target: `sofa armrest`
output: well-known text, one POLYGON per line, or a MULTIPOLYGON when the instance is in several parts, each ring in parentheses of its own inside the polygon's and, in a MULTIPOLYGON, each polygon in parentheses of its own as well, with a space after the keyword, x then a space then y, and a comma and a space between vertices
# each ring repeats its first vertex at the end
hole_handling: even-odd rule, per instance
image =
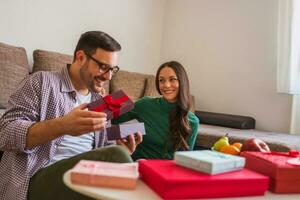
POLYGON ((246 129, 255 129, 255 119, 251 117, 247 116, 234 115, 218 113, 209 112, 201 111, 195 111, 196 116, 199 118, 200 122, 200 123, 212 125, 227 127, 231 128, 246 129))

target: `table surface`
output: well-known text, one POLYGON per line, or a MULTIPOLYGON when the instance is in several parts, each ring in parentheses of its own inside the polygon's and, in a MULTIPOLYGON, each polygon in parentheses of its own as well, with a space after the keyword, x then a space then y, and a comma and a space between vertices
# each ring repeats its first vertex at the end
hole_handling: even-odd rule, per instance
MULTIPOLYGON (((82 186, 80 185, 72 184, 70 180, 70 170, 64 174, 63 179, 64 182, 67 186, 75 191, 96 199, 112 199, 133 200, 137 199, 150 200, 158 200, 163 199, 151 189, 143 181, 139 179, 137 186, 134 190, 126 190, 98 187, 82 186)), ((300 200, 300 194, 275 194, 270 192, 266 192, 264 196, 258 196, 244 197, 216 198, 215 200, 225 200, 234 199, 239 200, 237 199, 246 200, 300 200)), ((213 200, 211 197, 210 200, 213 200)))

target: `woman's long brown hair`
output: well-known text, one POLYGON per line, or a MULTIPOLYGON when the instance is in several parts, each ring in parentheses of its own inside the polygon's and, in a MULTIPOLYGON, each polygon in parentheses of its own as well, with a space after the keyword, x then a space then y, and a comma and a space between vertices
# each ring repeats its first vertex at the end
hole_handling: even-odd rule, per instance
POLYGON ((171 61, 162 64, 158 69, 156 75, 156 87, 157 91, 161 94, 159 87, 159 75, 161 70, 166 67, 172 68, 176 74, 179 82, 179 90, 177 98, 177 105, 170 113, 169 118, 170 130, 170 136, 171 142, 175 151, 180 150, 189 150, 189 146, 187 141, 191 133, 191 129, 189 125, 188 117, 188 113, 190 109, 191 105, 191 99, 189 89, 189 82, 187 74, 183 66, 179 62, 175 61, 171 61))

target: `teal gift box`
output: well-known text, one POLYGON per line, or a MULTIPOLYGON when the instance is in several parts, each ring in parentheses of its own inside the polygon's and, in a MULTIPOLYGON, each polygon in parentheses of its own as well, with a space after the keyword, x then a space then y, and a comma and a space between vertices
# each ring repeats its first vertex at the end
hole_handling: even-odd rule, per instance
POLYGON ((174 157, 175 163, 178 165, 202 172, 210 174, 218 174, 226 172, 235 171, 244 168, 245 164, 245 158, 238 156, 231 155, 218 152, 209 150, 200 150, 196 151, 181 151, 175 152, 174 157))

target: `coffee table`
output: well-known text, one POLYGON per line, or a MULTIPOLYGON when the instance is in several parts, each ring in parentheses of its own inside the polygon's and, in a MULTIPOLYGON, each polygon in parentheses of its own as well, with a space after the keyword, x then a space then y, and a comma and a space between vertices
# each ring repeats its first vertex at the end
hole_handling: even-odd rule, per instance
MULTIPOLYGON (((70 170, 64 174, 63 179, 64 183, 70 188, 80 193, 93 198, 98 199, 111 199, 134 200, 141 200, 139 199, 148 200, 161 200, 162 198, 157 194, 142 181, 139 178, 137 186, 134 190, 125 190, 108 188, 98 187, 83 186, 74 184, 71 183, 70 178, 70 170)), ((268 191, 264 196, 239 197, 222 198, 210 199, 211 200, 227 200, 231 199, 242 200, 300 200, 300 194, 275 194, 268 191)))

